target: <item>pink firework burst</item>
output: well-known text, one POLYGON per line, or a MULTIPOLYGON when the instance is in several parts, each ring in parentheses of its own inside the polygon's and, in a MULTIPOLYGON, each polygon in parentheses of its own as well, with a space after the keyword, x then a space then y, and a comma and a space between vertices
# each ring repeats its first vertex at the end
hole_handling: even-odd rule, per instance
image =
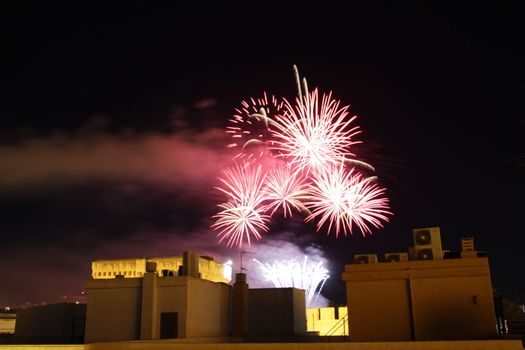
POLYGON ((292 216, 292 207, 299 211, 307 211, 302 202, 308 195, 306 179, 297 172, 292 171, 290 166, 283 164, 271 170, 266 179, 266 200, 270 202, 267 206, 267 211, 271 211, 272 216, 279 207, 283 208, 284 217, 292 216))
POLYGON ((265 199, 264 188, 263 188, 266 176, 263 172, 261 165, 255 166, 248 164, 236 164, 236 166, 225 170, 224 177, 219 179, 223 186, 216 188, 228 196, 227 202, 219 205, 222 210, 213 217, 217 219, 212 226, 213 229, 218 231, 219 243, 226 240, 229 247, 236 245, 240 248, 245 240, 250 244, 252 235, 257 240, 261 239, 260 231, 268 231, 267 223, 269 220, 269 216, 265 214, 265 208, 262 203, 265 199))
POLYGON ((232 138, 232 142, 226 146, 229 148, 238 148, 239 152, 234 159, 238 159, 251 160, 262 157, 268 150, 268 143, 271 139, 271 135, 269 130, 272 119, 275 115, 279 114, 283 106, 283 102, 278 100, 273 94, 270 99, 265 92, 263 97, 258 99, 252 98, 241 102, 241 107, 235 109, 235 113, 230 120, 230 125, 226 127, 226 133, 230 134, 232 138))
POLYGON ((356 172, 354 168, 347 172, 342 163, 339 167, 329 167, 330 169, 316 173, 313 177, 313 182, 310 188, 310 197, 306 204, 312 212, 304 221, 309 221, 318 217, 317 232, 326 223, 328 223, 327 235, 334 227, 336 238, 341 230, 347 235, 347 231, 352 234, 353 226, 357 226, 363 235, 367 233, 371 234, 371 226, 378 228, 383 226, 382 221, 389 221, 388 215, 392 214, 389 210, 388 199, 383 196, 386 190, 372 181, 376 178, 365 178, 356 172))
POLYGON ((331 93, 323 95, 321 102, 317 88, 313 92, 305 94, 304 98, 299 98, 294 106, 285 99, 284 112, 277 115, 270 131, 274 139, 271 148, 277 152, 288 161, 302 169, 311 170, 323 169, 328 166, 340 163, 343 159, 355 156, 350 151, 351 146, 358 142, 351 139, 360 132, 358 126, 349 126, 356 117, 347 118, 349 106, 340 107, 340 102, 331 98, 331 93))
POLYGON ((219 205, 221 211, 212 217, 217 220, 211 225, 219 238, 219 243, 225 241, 229 247, 234 246, 241 248, 243 243, 261 239, 262 233, 267 231, 270 217, 282 209, 284 217, 292 216, 293 210, 306 212, 306 221, 317 220, 317 232, 327 225, 327 236, 333 230, 337 239, 340 232, 353 234, 356 229, 364 235, 372 233, 372 229, 382 227, 392 214, 383 188, 374 181, 376 177, 366 177, 356 169, 375 170, 372 166, 355 158, 353 145, 361 142, 354 140, 361 130, 354 123, 356 116, 349 116, 349 106, 341 106, 340 101, 332 98, 332 92, 321 95, 317 89, 310 92, 305 79, 300 78, 298 70, 294 65, 294 72, 299 97, 291 102, 265 94, 261 99, 251 98, 242 102, 241 107, 237 108, 225 131, 233 140, 227 147, 237 152, 233 159, 236 163, 234 167, 225 170, 217 188, 227 197, 225 203, 219 205))

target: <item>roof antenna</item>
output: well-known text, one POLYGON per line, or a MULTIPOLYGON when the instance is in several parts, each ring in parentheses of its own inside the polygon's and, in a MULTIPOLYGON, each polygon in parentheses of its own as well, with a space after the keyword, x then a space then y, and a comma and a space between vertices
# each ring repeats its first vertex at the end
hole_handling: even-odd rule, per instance
POLYGON ((240 273, 244 273, 242 272, 247 270, 247 269, 243 267, 243 256, 247 254, 251 254, 255 255, 257 253, 245 251, 241 251, 240 254, 240 273))

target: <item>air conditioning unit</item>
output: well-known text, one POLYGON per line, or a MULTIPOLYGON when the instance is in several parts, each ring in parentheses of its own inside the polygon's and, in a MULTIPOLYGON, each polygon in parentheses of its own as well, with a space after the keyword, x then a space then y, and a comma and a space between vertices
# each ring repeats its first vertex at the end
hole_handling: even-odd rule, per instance
POLYGON ((358 254, 354 255, 354 263, 357 264, 362 264, 377 263, 378 261, 377 254, 358 254))
POLYGON ((408 254, 406 253, 385 253, 384 258, 385 258, 385 262, 395 262, 408 261, 408 254))
POLYGON ((474 244, 474 238, 472 237, 466 237, 461 239, 461 248, 460 257, 463 258, 476 258, 478 257, 478 253, 475 249, 474 244))
POLYGON ((441 242, 440 231, 439 227, 432 227, 430 228, 418 228, 413 230, 414 250, 414 256, 415 260, 426 260, 443 259, 443 252, 441 242))

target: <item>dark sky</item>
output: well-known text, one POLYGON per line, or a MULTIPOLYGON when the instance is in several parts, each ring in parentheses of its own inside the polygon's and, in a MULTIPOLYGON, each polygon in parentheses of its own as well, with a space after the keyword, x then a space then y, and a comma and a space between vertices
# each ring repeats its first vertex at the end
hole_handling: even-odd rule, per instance
POLYGON ((2 9, 4 31, 1 117, 0 138, 0 233, 2 238, 0 258, 0 306, 53 300, 66 293, 79 293, 90 272, 90 261, 101 258, 177 255, 189 248, 221 258, 238 257, 238 251, 218 245, 209 225, 220 199, 213 189, 221 168, 229 161, 223 131, 233 110, 243 99, 267 92, 292 99, 296 93, 291 68, 296 63, 311 86, 332 92, 357 115, 364 143, 355 149, 361 158, 375 165, 381 183, 387 187, 394 216, 384 229, 374 231, 373 236, 328 237, 300 221, 274 221, 271 232, 254 249, 261 261, 266 254, 287 255, 282 242, 294 252, 314 251, 324 257, 332 273, 323 295, 338 303, 345 302, 340 276, 343 264, 351 262, 355 253, 405 251, 411 243, 411 230, 416 227, 440 226, 444 249, 458 250, 461 237, 474 236, 479 250, 488 251, 495 285, 510 296, 520 295, 517 287, 524 288, 525 138, 525 59, 522 35, 525 31, 518 2, 499 5, 424 5, 414 1, 355 3, 344 9, 325 4, 291 9, 261 4, 259 8, 211 8, 203 3, 193 8, 130 2, 115 3, 19 3, 2 9))

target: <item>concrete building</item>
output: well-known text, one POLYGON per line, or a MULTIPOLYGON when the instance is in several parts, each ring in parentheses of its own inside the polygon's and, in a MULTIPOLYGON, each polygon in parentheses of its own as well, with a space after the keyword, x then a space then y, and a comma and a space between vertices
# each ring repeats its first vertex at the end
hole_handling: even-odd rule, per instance
POLYGON ((387 262, 381 263, 371 258, 369 263, 346 264, 342 277, 346 285, 346 293, 350 325, 350 339, 365 341, 473 339, 488 339, 496 336, 496 323, 489 266, 487 257, 478 257, 471 240, 464 240, 462 245, 463 249, 457 258, 443 259, 439 235, 432 234, 419 240, 425 247, 418 247, 417 232, 439 232, 438 228, 414 230, 415 244, 412 255, 423 260, 387 262))
POLYGON ((142 277, 92 279, 87 282, 88 296, 88 304, 86 322, 86 343, 129 340, 148 340, 182 338, 222 338, 227 337, 280 336, 306 333, 305 300, 304 291, 292 288, 249 289, 244 274, 238 274, 237 282, 233 287, 221 282, 214 282, 200 278, 198 256, 190 252, 184 252, 182 275, 164 275, 159 273, 155 261, 146 262, 146 271, 142 277))
POLYGON ((263 288, 261 289, 249 289, 249 336, 302 335, 306 332, 305 299, 305 291, 294 288, 263 288))
POLYGON ((250 289, 246 281, 246 274, 239 273, 233 286, 232 295, 232 336, 246 338, 276 336, 285 336, 304 335, 306 331, 305 302, 305 291, 294 288, 272 288, 250 289))
POLYGON ((14 334, 15 330, 16 318, 16 313, 14 312, 9 312, 9 310, 3 310, 0 314, 0 335, 14 334))
POLYGON ((32 307, 18 310, 14 337, 20 343, 32 343, 36 342, 47 343, 83 343, 84 339, 86 308, 86 304, 64 303, 52 304, 32 307))
POLYGON ((130 278, 92 279, 87 282, 88 296, 88 304, 86 322, 86 342, 129 340, 145 340, 169 338, 210 337, 229 336, 229 309, 230 287, 224 283, 218 283, 198 278, 198 258, 194 253, 185 252, 186 267, 185 272, 189 275, 173 276, 159 276, 158 268, 155 262, 147 262, 146 271, 142 277, 130 278))
MULTIPOLYGON (((306 333, 306 320, 304 291, 291 288, 275 289, 249 289, 245 274, 237 274, 236 283, 232 286, 199 278, 198 256, 185 251, 181 273, 175 276, 160 272, 154 261, 146 262, 144 276, 95 279, 88 280, 89 295, 87 315, 86 344, 59 346, 73 350, 134 349, 253 349, 269 348, 288 349, 403 349, 410 348, 439 350, 444 349, 468 350, 473 349, 522 349, 522 340, 517 338, 495 339, 495 322, 487 259, 464 242, 462 252, 452 256, 443 250, 421 251, 426 248, 413 249, 412 254, 388 253, 387 263, 378 262, 377 256, 359 255, 357 260, 363 263, 346 265, 343 277, 347 287, 348 308, 350 312, 350 337, 319 337, 306 333), (414 257, 427 260, 408 260, 414 257)), ((344 308, 319 308, 306 311, 317 329, 348 324, 344 308)), ((45 348, 46 344, 24 345, 24 349, 45 348)), ((12 349, 9 345, 0 345, 0 349, 12 349)))
POLYGON ((307 315, 307 332, 315 332, 321 336, 345 336, 349 335, 348 320, 348 309, 345 305, 340 307, 309 308, 306 309, 307 315))

